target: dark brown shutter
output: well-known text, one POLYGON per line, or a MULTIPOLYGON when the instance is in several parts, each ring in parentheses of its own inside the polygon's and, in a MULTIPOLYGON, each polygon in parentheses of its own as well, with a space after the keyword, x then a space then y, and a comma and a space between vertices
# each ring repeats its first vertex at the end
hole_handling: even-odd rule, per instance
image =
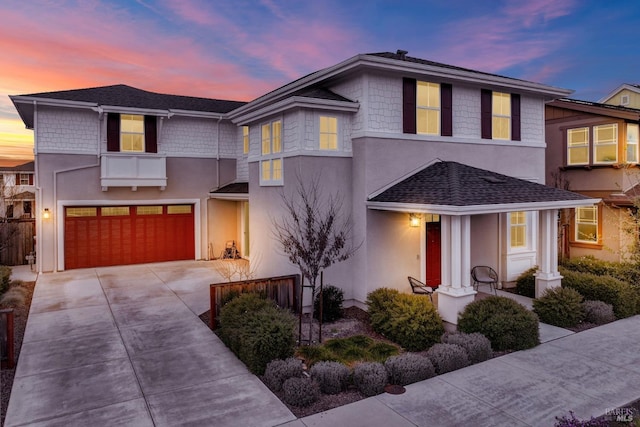
POLYGON ((452 136, 452 84, 441 84, 440 90, 441 92, 441 136, 452 136))
POLYGON ((511 94, 511 140, 516 141, 521 141, 521 131, 520 94, 511 94))
POLYGON ((157 131, 156 122, 157 120, 155 116, 144 116, 145 136, 145 152, 152 153, 157 153, 157 131))
POLYGON ((416 79, 403 78, 403 132, 414 134, 416 133, 416 79))
POLYGON ((29 173, 28 178, 29 185, 34 185, 34 175, 29 173))
POLYGON ((116 113, 108 113, 107 120, 107 151, 116 152, 120 151, 120 115, 116 113))
POLYGON ((486 139, 492 139, 492 91, 483 89, 481 91, 481 138, 486 139))

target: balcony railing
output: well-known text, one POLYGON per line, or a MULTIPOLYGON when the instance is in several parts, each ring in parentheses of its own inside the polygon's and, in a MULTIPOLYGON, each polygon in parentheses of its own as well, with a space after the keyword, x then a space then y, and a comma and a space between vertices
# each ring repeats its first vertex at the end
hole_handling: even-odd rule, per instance
POLYGON ((101 185, 104 192, 110 187, 131 187, 134 191, 138 187, 160 187, 163 191, 167 185, 166 166, 166 158, 161 156, 153 155, 134 155, 111 154, 107 155, 103 155, 101 161, 101 185))

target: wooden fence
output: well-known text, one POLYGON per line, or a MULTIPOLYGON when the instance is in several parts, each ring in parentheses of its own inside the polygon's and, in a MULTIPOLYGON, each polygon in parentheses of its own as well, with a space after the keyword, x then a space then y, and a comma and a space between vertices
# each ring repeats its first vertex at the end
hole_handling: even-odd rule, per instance
POLYGON ((266 297, 275 301, 279 307, 285 308, 289 308, 296 312, 298 311, 298 295, 300 283, 300 275, 291 275, 278 277, 214 284, 210 284, 210 326, 212 330, 216 328, 217 322, 223 302, 230 293, 245 293, 254 292, 264 294, 266 297))
POLYGON ((34 251, 35 220, 20 220, 0 223, 0 235, 2 238, 0 244, 0 265, 8 265, 10 266, 27 264, 26 256, 34 251))

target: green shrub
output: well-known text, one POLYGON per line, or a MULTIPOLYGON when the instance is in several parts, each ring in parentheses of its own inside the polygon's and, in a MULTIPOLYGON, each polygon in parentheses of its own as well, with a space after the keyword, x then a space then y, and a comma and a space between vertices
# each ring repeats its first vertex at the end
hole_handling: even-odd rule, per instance
POLYGON ((634 286, 640 286, 640 264, 628 262, 612 262, 600 260, 592 256, 583 257, 564 260, 561 265, 565 269, 577 272, 594 274, 598 276, 603 276, 607 275, 634 286))
POLYGON ((582 303, 584 298, 575 290, 570 288, 555 288, 546 290, 541 297, 533 301, 533 307, 534 311, 538 316, 541 322, 560 327, 574 327, 579 323, 584 320, 585 315, 582 303))
POLYGON ((330 350, 323 345, 313 345, 311 346, 303 346, 298 348, 297 351, 298 356, 302 357, 307 365, 307 366, 311 366, 319 362, 324 361, 339 361, 337 356, 330 350))
POLYGON ((384 335, 388 333, 390 326, 390 307, 400 293, 397 290, 388 288, 380 288, 371 292, 367 296, 366 305, 367 303, 367 311, 370 317, 370 324, 374 330, 384 335))
POLYGON ((354 368, 353 379, 355 385, 361 393, 368 397, 382 393, 388 381, 388 374, 383 364, 376 362, 366 362, 359 364, 354 368))
POLYGON ((282 387, 284 401, 292 406, 305 407, 316 401, 320 396, 320 390, 318 384, 310 378, 289 378, 284 383, 282 387))
POLYGON ((386 342, 377 341, 368 348, 368 351, 372 360, 380 362, 384 362, 386 360, 390 357, 398 354, 399 350, 397 346, 390 344, 386 342))
POLYGON ((0 294, 0 304, 4 306, 11 307, 24 307, 26 304, 27 296, 28 292, 27 289, 21 286, 16 286, 14 281, 14 283, 4 294, 0 294))
POLYGON ((470 333, 472 334, 460 333, 445 333, 442 338, 442 342, 448 344, 454 344, 463 347, 467 352, 469 359, 472 364, 481 362, 489 359, 492 357, 493 353, 490 340, 480 333, 470 333))
POLYGON ((12 269, 10 267, 6 266, 0 266, 0 295, 7 291, 9 289, 10 281, 11 283, 10 278, 12 273, 12 269))
POLYGON ((284 382, 289 378, 300 377, 303 375, 302 361, 295 358, 289 358, 285 360, 278 359, 273 360, 267 364, 263 378, 263 380, 268 387, 274 391, 280 391, 284 382))
MULTIPOLYGON (((344 299, 344 291, 337 287, 330 285, 323 287, 322 296, 322 318, 323 322, 331 322, 341 318, 342 316, 342 307, 344 299)), ((318 319, 320 312, 320 292, 317 293, 314 303, 314 317, 318 319)))
POLYGON ((612 305, 601 301, 583 301, 583 308, 585 312, 585 317, 584 321, 590 323, 597 325, 601 325, 612 322, 616 320, 612 305))
POLYGON ((634 287, 611 276, 599 276, 594 274, 571 271, 564 268, 559 268, 560 273, 563 277, 562 282, 562 288, 571 288, 577 291, 583 296, 585 300, 602 301, 612 305, 615 314, 617 318, 625 318, 636 314, 640 314, 640 292, 634 287))
POLYGON ((311 378, 317 382, 322 392, 328 394, 338 394, 346 388, 350 374, 350 370, 343 364, 336 362, 318 362, 310 370, 311 378))
POLYGON ((531 348, 539 344, 538 317, 518 303, 506 297, 492 296, 468 304, 458 318, 458 330, 467 333, 479 332, 488 338, 494 351, 517 350, 531 348))
MULTIPOLYGON (((374 340, 372 338, 362 335, 358 335, 346 338, 339 338, 328 340, 322 347, 325 350, 311 350, 318 353, 325 351, 322 358, 315 357, 314 362, 320 360, 328 360, 338 361, 345 364, 351 364, 358 361, 375 361, 382 362, 392 355, 398 354, 399 348, 391 344, 374 340)), ((309 352, 303 347, 298 351, 306 356, 309 352)))
POLYGON ((389 379, 392 384, 401 385, 403 386, 430 378, 435 376, 435 370, 433 365, 428 358, 414 353, 405 353, 401 355, 389 357, 384 365, 389 374, 389 379))
POLYGON ((295 340, 294 331, 296 324, 296 318, 287 310, 278 308, 273 301, 261 299, 257 294, 244 294, 234 299, 221 309, 218 334, 223 341, 247 366, 254 373, 259 375, 263 374, 267 364, 274 359, 286 359, 294 354, 295 340))
POLYGON ((466 350, 460 345, 439 343, 434 345, 428 350, 426 355, 433 365, 437 374, 442 374, 456 370, 470 365, 471 363, 466 350))
POLYGON ((538 268, 537 266, 527 270, 518 276, 516 280, 516 293, 530 298, 535 298, 535 274, 538 268))

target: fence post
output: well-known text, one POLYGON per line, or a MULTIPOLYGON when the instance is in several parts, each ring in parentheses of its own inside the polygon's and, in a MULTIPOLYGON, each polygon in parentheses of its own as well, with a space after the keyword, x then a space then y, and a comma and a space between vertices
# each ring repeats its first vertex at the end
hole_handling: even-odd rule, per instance
POLYGON ((1 367, 5 369, 13 369, 15 362, 14 339, 14 314, 13 309, 4 309, 0 311, 0 345, 1 367))

